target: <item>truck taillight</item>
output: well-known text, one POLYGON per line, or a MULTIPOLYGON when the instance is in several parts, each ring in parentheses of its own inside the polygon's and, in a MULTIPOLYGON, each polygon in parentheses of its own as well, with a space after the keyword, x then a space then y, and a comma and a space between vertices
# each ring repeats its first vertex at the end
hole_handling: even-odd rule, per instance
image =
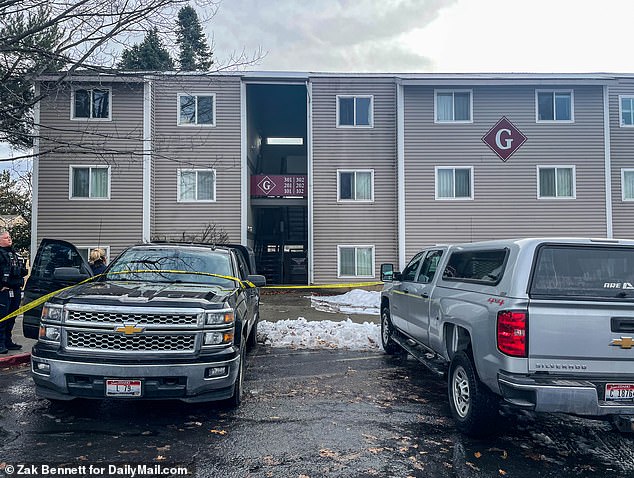
POLYGON ((506 310, 508 311, 499 311, 497 317, 497 344, 498 348, 501 352, 510 356, 519 357, 527 357, 527 351, 528 313, 525 311, 506 310))

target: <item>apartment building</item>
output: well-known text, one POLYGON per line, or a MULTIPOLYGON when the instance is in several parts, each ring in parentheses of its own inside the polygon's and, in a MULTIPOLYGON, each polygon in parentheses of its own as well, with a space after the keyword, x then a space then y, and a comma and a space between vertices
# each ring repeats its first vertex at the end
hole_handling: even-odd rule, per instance
POLYGON ((99 244, 113 257, 129 244, 153 240, 207 240, 248 243, 255 251, 259 268, 272 284, 347 283, 378 279, 379 264, 390 261, 402 269, 414 252, 430 244, 528 236, 634 237, 634 75, 598 74, 340 74, 289 72, 245 72, 230 74, 75 75, 63 81, 51 76, 38 81, 39 92, 47 94, 37 110, 40 128, 34 172, 33 250, 44 236, 65 239, 86 250, 99 244))

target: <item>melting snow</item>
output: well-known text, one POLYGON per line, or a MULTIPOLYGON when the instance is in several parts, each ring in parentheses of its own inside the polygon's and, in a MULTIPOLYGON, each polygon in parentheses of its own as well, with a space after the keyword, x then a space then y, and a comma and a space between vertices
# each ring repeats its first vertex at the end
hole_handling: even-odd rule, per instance
POLYGON ((368 291, 359 289, 355 289, 341 295, 331 296, 310 296, 311 302, 311 306, 316 309, 322 311, 336 313, 338 312, 346 314, 357 314, 380 315, 380 291, 368 291))

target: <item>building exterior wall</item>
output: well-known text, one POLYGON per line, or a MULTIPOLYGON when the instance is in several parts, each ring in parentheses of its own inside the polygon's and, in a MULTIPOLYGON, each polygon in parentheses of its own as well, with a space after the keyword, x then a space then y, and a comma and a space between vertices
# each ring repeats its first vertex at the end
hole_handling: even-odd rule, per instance
POLYGON ((67 240, 82 247, 109 246, 111 256, 131 244, 142 241, 142 168, 143 84, 135 82, 105 84, 74 84, 83 87, 111 87, 111 121, 71 120, 71 86, 55 87, 55 92, 42 101, 40 108, 41 135, 39 145, 38 201, 37 244, 45 237, 67 240), (110 166, 110 199, 69 199, 70 165, 83 165, 110 166))
POLYGON ((396 262, 397 255, 396 107, 396 86, 393 79, 386 78, 380 79, 327 77, 312 79, 313 151, 313 258, 315 283, 336 282, 350 282, 350 278, 338 278, 338 245, 373 245, 375 253, 374 279, 378 278, 378 268, 382 262, 396 262), (337 169, 374 169, 374 201, 370 203, 337 202, 337 169), (374 128, 336 128, 336 109, 337 95, 373 95, 374 128))
POLYGON ((634 126, 621 126, 620 119, 619 96, 623 95, 634 97, 634 79, 623 79, 610 89, 609 100, 610 122, 610 135, 612 196, 613 212, 613 234, 615 238, 634 238, 634 201, 623 201, 621 170, 625 168, 634 169, 634 126))
MULTIPOLYGON (((465 124, 439 124, 434 122, 434 86, 406 86, 404 90, 406 231, 406 255, 408 259, 422 247, 433 244, 528 236, 577 236, 604 237, 606 233, 602 86, 480 86, 458 86, 454 89, 471 89, 473 97, 473 122, 465 124), (537 199, 537 165, 571 165, 576 167, 576 199, 537 199), (574 89, 574 123, 536 123, 535 93, 535 89, 574 89), (473 166, 473 200, 435 200, 435 166, 473 166), (504 115, 529 139, 505 163, 482 141, 482 137, 500 120, 504 115)), ((437 88, 447 90, 447 85, 439 84, 437 88)))
POLYGON ((184 234, 188 237, 199 234, 209 225, 215 225, 218 231, 222 230, 231 242, 240 242, 241 157, 240 100, 240 77, 207 77, 179 76, 158 78, 154 81, 153 88, 154 99, 152 208, 151 221, 151 237, 157 239, 177 239, 184 234), (216 173, 216 202, 177 202, 177 171, 181 169, 214 169, 216 173), (215 126, 178 126, 177 121, 178 116, 177 95, 182 93, 193 94, 215 94, 215 126))

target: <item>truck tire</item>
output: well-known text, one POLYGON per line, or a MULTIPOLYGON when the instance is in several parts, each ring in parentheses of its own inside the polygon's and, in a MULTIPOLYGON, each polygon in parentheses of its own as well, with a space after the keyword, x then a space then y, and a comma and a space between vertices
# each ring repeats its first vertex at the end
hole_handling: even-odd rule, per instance
POLYGON ((238 372, 234 386, 234 390, 233 394, 227 401, 228 407, 232 408, 236 408, 240 405, 242 401, 243 391, 243 383, 244 369, 246 354, 246 342, 243 338, 240 343, 240 356, 238 372))
POLYGON ((448 390, 450 409, 459 431, 471 436, 484 436, 492 434, 496 431, 495 423, 499 416, 499 400, 479 379, 471 358, 464 352, 458 352, 453 358, 450 365, 448 380, 448 390))
POLYGON ((251 350, 257 346, 257 331, 259 319, 259 315, 257 315, 254 322, 249 336, 247 340, 247 346, 249 350, 251 350))
POLYGON ((398 352, 400 348, 398 344, 393 340, 394 329, 391 321, 389 307, 383 307, 381 311, 381 338, 382 346, 385 352, 390 355, 394 355, 398 352))

